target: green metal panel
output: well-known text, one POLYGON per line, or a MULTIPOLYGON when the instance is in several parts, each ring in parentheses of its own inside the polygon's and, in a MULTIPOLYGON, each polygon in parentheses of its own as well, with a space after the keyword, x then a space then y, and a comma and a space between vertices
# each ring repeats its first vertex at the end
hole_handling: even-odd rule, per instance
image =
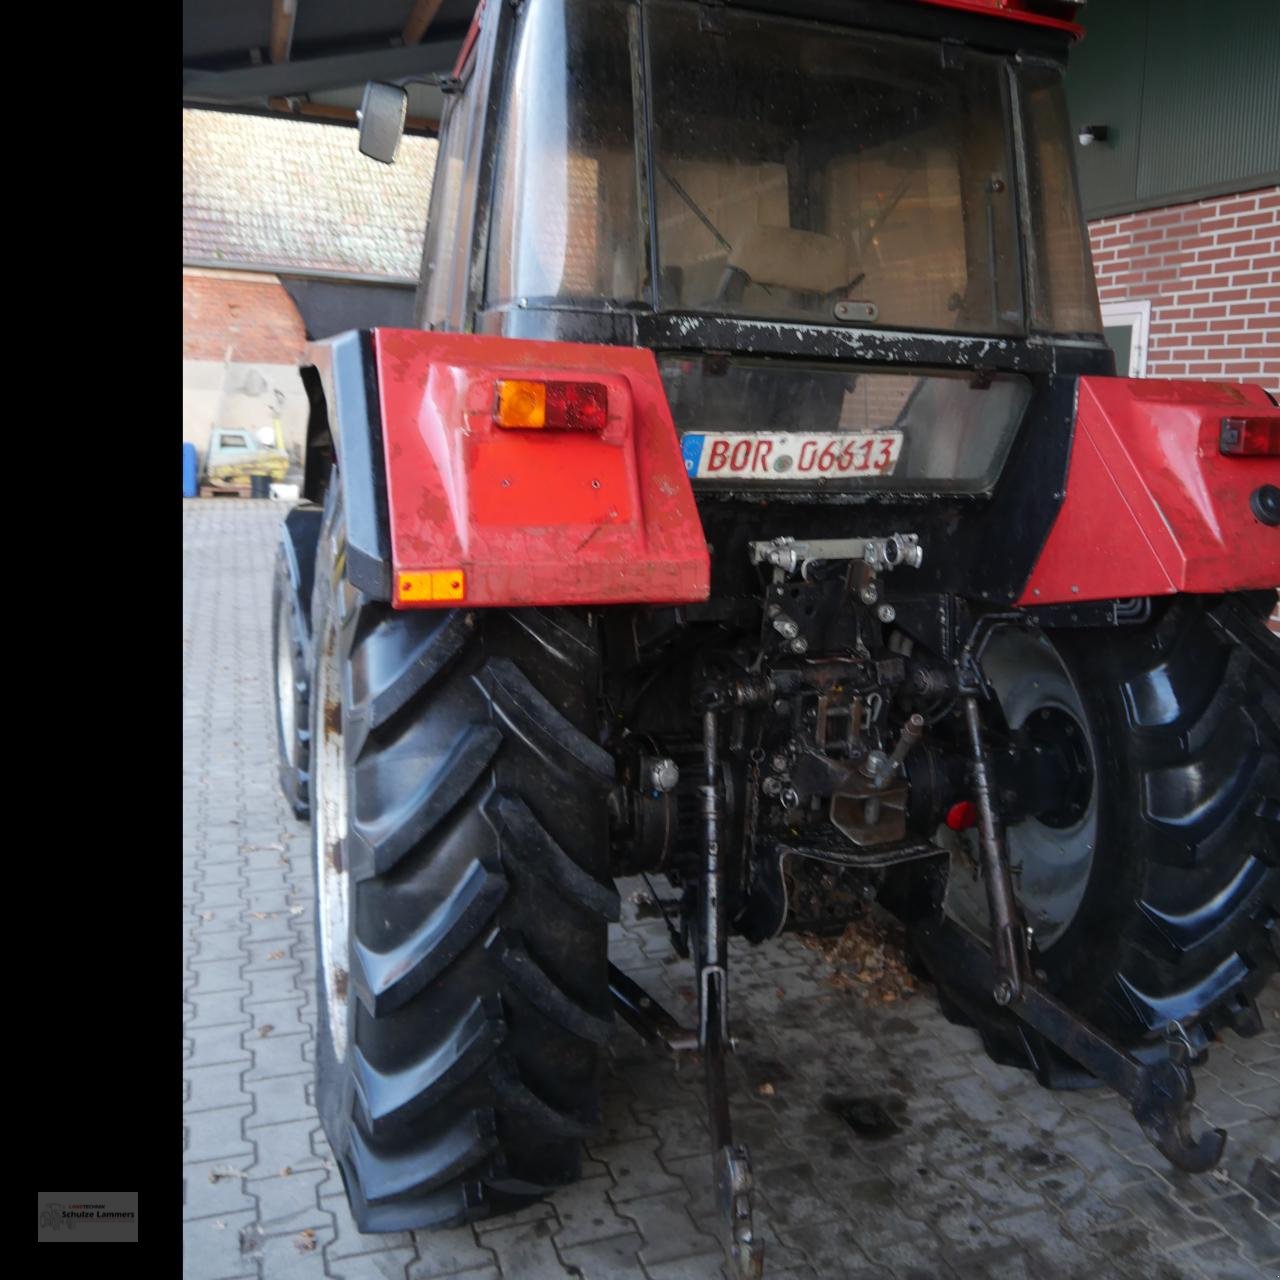
POLYGON ((1148 10, 1148 0, 1091 0, 1086 9, 1086 36, 1071 54, 1066 84, 1073 125, 1077 130, 1084 124, 1104 125, 1109 129, 1106 142, 1076 148, 1076 160, 1086 217, 1093 218, 1103 210, 1130 205, 1136 198, 1148 10))
POLYGON ((1108 140, 1076 150, 1083 202, 1090 219, 1280 182, 1280 0, 1091 0, 1085 12, 1086 38, 1072 53, 1067 80, 1073 125, 1100 124, 1108 127, 1108 140))
POLYGON ((1275 0, 1164 0, 1154 9, 1149 28, 1136 199, 1166 202, 1215 190, 1241 190, 1275 181, 1280 169, 1280 7, 1275 0))

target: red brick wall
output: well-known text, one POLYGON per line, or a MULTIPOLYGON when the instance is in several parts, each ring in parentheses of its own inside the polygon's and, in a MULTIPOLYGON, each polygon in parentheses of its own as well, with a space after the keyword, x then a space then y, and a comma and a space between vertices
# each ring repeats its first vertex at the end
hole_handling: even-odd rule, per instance
POLYGON ((241 274, 183 271, 183 359, 224 361, 230 346, 232 361, 259 364, 297 364, 305 346, 305 330, 301 317, 281 284, 273 278, 254 279, 241 274))
POLYGON ((1150 300, 1151 308, 1146 376, 1246 380, 1280 392, 1280 186, 1096 221, 1089 228, 1101 302, 1150 300))

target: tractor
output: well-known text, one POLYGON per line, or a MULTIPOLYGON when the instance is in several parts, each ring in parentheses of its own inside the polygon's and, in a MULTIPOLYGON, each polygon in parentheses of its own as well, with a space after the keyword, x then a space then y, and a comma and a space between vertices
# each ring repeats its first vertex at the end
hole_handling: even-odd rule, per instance
MULTIPOLYGON (((1226 1135, 1192 1123, 1193 1071, 1223 1032, 1258 1033, 1257 993, 1276 967, 1280 912, 1280 641, 1267 626, 1280 582, 1280 407, 1260 386, 1120 378, 1104 337, 1074 167, 1063 72, 1083 14, 1075 0, 487 0, 449 77, 412 328, 357 330, 310 344, 301 373, 310 399, 303 501, 284 521, 272 601, 281 785, 313 836, 318 954, 317 1104, 359 1229, 373 1233, 453 1224, 514 1210, 578 1176, 582 1141, 599 1126, 601 1054, 620 1021, 701 1061, 729 1273, 760 1276, 749 1151, 734 1140, 725 1071, 733 1024, 727 940, 838 928, 874 903, 897 916, 947 1015, 977 1029, 987 1052, 1053 1088, 1110 1086, 1174 1167, 1203 1172, 1219 1160, 1226 1135), (686 1027, 608 961, 608 923, 619 918, 618 876, 666 877, 672 944, 696 969, 697 1026, 686 1027)), ((358 145, 376 160, 393 161, 406 109, 403 83, 366 88, 358 145)))

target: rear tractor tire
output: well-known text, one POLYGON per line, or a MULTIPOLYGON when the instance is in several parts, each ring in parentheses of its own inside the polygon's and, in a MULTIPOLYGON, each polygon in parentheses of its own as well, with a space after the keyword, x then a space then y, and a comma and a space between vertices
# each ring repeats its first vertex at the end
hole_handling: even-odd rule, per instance
POLYGON ((309 815, 310 730, 309 710, 312 658, 310 610, 316 550, 321 511, 307 504, 294 508, 283 522, 277 547, 272 592, 272 649, 279 778, 282 790, 296 817, 305 820, 309 815))
POLYGON ((598 1056, 613 1027, 607 975, 607 922, 619 918, 618 896, 608 877, 608 797, 613 760, 597 743, 599 661, 594 627, 583 614, 564 610, 395 610, 363 596, 344 579, 345 538, 340 484, 329 485, 314 589, 315 682, 311 708, 313 841, 318 945, 317 1105, 360 1231, 377 1232, 446 1226, 510 1210, 579 1176, 582 1140, 599 1126, 598 1056))
MULTIPOLYGON (((1076 747, 1082 784, 1057 813, 1008 827, 1007 837, 1015 890, 1037 943, 1036 966, 1063 1001, 1136 1053, 1157 1041, 1176 1021, 1198 1051, 1226 1027, 1246 1036, 1259 1030, 1253 998, 1276 967, 1280 912, 1280 638, 1256 626, 1254 648, 1233 642, 1211 617, 1222 598, 1187 596, 1161 605, 1150 623, 1116 631, 1064 630, 1047 637, 1009 630, 993 639, 984 664, 1010 728, 1039 726, 1076 747)), ((999 1061, 1032 1067, 1050 1087, 1086 1086, 1093 1079, 994 1005, 986 993, 964 988, 937 962, 935 977, 944 1008, 953 1019, 977 1026, 989 1052, 999 1061)), ((947 928, 964 927, 986 941, 986 897, 963 859, 954 858, 944 908, 947 928)), ((1261 619, 1273 607, 1275 597, 1236 597, 1261 619)))

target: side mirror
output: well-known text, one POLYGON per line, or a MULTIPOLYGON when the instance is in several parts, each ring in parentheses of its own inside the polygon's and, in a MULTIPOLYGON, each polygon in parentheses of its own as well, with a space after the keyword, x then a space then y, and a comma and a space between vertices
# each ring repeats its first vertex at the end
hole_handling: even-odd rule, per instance
POLYGON ((359 124, 359 149, 362 154, 386 164, 394 163, 406 120, 408 103, 408 92, 401 86, 369 81, 366 86, 358 116, 359 124))

